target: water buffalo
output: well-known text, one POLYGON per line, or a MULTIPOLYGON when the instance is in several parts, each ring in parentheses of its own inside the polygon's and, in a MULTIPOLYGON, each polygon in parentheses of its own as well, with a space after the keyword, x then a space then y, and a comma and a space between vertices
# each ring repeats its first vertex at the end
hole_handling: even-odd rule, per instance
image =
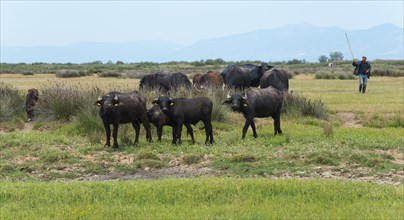
POLYGON ((221 76, 220 77, 220 72, 216 71, 209 71, 205 74, 197 74, 195 75, 193 80, 194 84, 194 86, 197 90, 209 87, 212 88, 222 88, 224 82, 221 76))
POLYGON ((271 87, 263 89, 247 89, 243 96, 239 94, 228 95, 227 99, 225 100, 223 104, 231 104, 231 108, 235 111, 241 112, 246 119, 246 121, 242 131, 242 139, 244 139, 247 130, 250 125, 253 131, 254 138, 258 138, 257 137, 256 129, 254 121, 254 117, 262 118, 271 116, 274 120, 274 128, 275 134, 282 134, 280 126, 280 117, 283 99, 283 93, 279 90, 271 87))
POLYGON ((140 123, 144 123, 143 124, 146 130, 146 137, 149 142, 153 141, 152 140, 150 126, 146 113, 146 101, 144 97, 140 95, 137 91, 128 93, 112 92, 106 94, 98 99, 95 103, 99 108, 99 114, 102 119, 105 128, 106 134, 106 142, 105 146, 110 146, 110 133, 111 135, 110 124, 114 125, 113 126, 113 140, 114 138, 113 148, 116 150, 118 147, 117 137, 119 124, 131 123, 135 130, 136 135, 135 139, 135 143, 138 143, 140 128, 140 123))
POLYGON ((251 86, 256 87, 258 87, 262 76, 265 72, 273 67, 273 66, 270 65, 266 63, 263 63, 259 65, 250 64, 234 65, 230 65, 225 68, 221 73, 221 75, 225 83, 228 85, 227 79, 227 75, 231 70, 232 69, 236 67, 241 67, 249 71, 250 76, 251 86))
MULTIPOLYGON (((161 141, 163 126, 166 125, 173 127, 173 123, 170 120, 162 111, 159 105, 155 104, 154 106, 147 111, 147 116, 149 121, 154 124, 157 129, 158 139, 158 141, 161 141)), ((193 130, 190 124, 185 124, 186 128, 192 139, 192 143, 195 143, 193 132, 193 130)))
POLYGON ((197 122, 201 121, 204 123, 206 136, 205 144, 212 144, 214 143, 212 126, 211 121, 211 117, 213 105, 212 101, 210 99, 203 97, 192 98, 188 99, 184 98, 170 98, 166 96, 160 96, 159 98, 153 101, 153 104, 158 104, 164 113, 170 120, 173 124, 173 139, 172 143, 176 144, 178 139, 181 144, 181 133, 183 124, 191 124, 195 125, 197 122))
POLYGON ((35 115, 34 111, 34 107, 39 99, 39 93, 37 89, 36 89, 33 88, 28 90, 28 94, 26 95, 25 108, 27 114, 28 120, 29 121, 31 121, 34 117, 35 115))
POLYGON ((157 89, 160 91, 165 93, 171 90, 175 90, 179 88, 179 87, 183 87, 187 89, 191 89, 192 88, 192 84, 191 83, 185 74, 179 72, 173 73, 158 72, 158 73, 153 74, 144 76, 141 80, 140 83, 139 87, 142 89, 157 89))
POLYGON ((260 81, 260 88, 266 88, 271 86, 282 91, 286 91, 287 92, 289 88, 289 82, 288 75, 286 71, 282 69, 272 69, 265 72, 260 81))
POLYGON ((251 80, 250 71, 242 67, 233 67, 235 68, 231 68, 226 76, 227 87, 235 89, 243 90, 250 87, 251 85, 251 80))
POLYGON ((204 74, 198 73, 194 75, 192 81, 192 82, 194 86, 197 85, 201 85, 201 79, 204 74))

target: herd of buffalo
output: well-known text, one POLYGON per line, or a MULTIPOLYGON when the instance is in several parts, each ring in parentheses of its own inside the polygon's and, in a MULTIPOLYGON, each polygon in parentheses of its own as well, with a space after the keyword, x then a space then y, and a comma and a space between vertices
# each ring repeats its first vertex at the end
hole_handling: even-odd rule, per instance
MULTIPOLYGON (((280 117, 284 93, 288 91, 289 85, 287 72, 281 69, 274 68, 266 63, 259 65, 248 64, 238 65, 229 65, 222 72, 216 71, 210 71, 204 74, 197 74, 193 76, 192 83, 185 74, 179 72, 175 73, 160 72, 153 74, 146 75, 141 79, 139 87, 141 91, 157 90, 162 94, 166 94, 170 91, 180 88, 202 90, 206 88, 221 88, 225 86, 236 91, 244 92, 228 95, 222 104, 230 106, 232 110, 242 113, 246 120, 245 124, 242 130, 242 138, 244 139, 249 126, 253 129, 253 137, 257 138, 256 127, 253 118, 272 117, 274 120, 274 134, 282 134, 280 126, 280 117), (261 87, 259 89, 250 87, 261 87)), ((112 133, 114 150, 118 148, 117 136, 119 124, 131 123, 135 131, 135 144, 139 139, 140 127, 142 123, 145 129, 147 141, 152 142, 151 128, 150 123, 156 125, 159 142, 161 139, 163 126, 167 125, 172 127, 172 144, 181 144, 182 125, 185 125, 193 143, 195 143, 192 126, 202 120, 206 135, 205 144, 214 144, 212 122, 211 124, 213 104, 208 97, 184 98, 171 98, 167 95, 163 95, 152 101, 153 107, 147 110, 146 105, 146 99, 137 91, 122 93, 113 91, 99 97, 95 103, 99 108, 99 114, 103 122, 106 134, 106 146, 110 147, 111 123, 113 127, 112 133)), ((38 99, 38 90, 30 89, 26 98, 26 109, 29 122, 34 116, 33 107, 38 99)))

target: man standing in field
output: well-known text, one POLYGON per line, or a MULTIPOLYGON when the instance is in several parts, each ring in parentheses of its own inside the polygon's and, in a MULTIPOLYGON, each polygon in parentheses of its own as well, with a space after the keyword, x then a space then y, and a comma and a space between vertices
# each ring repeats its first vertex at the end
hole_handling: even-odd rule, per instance
POLYGON ((366 56, 363 56, 361 61, 358 62, 356 59, 354 59, 352 65, 356 67, 354 73, 355 75, 359 75, 359 92, 365 93, 367 85, 367 79, 371 78, 370 77, 371 65, 365 60, 367 60, 366 56), (356 73, 358 74, 355 74, 356 73))

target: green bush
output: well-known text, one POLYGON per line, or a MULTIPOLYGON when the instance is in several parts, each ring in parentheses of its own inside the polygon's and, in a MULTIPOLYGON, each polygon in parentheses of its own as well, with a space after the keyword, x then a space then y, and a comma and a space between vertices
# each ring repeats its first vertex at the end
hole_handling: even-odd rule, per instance
POLYGON ((13 87, 13 86, 3 82, 0 82, 0 121, 4 122, 13 119, 14 117, 18 117, 20 118, 24 117, 24 99, 23 97, 17 89, 17 88, 13 87))
POLYGON ((353 72, 341 71, 328 71, 320 70, 315 73, 315 79, 335 79, 346 80, 355 79, 355 76, 351 73, 353 72))
POLYGON ((403 77, 404 75, 404 70, 402 69, 396 69, 389 67, 382 67, 380 68, 374 68, 374 70, 370 72, 372 76, 382 76, 399 77, 403 77))
POLYGON ((99 77, 113 77, 117 78, 122 76, 122 73, 119 72, 114 70, 105 70, 103 71, 102 71, 99 73, 98 74, 99 77))
POLYGON ((327 119, 328 117, 327 111, 324 103, 319 100, 312 101, 311 99, 307 100, 307 98, 300 95, 297 95, 289 93, 285 95, 282 108, 282 112, 286 113, 288 115, 297 115, 310 116, 322 119, 327 119))
POLYGON ((87 76, 88 76, 93 74, 87 71, 80 70, 68 69, 63 69, 61 70, 57 70, 56 73, 56 77, 61 78, 71 78, 87 76))
POLYGON ((101 93, 101 91, 97 88, 90 89, 87 85, 84 86, 80 84, 67 84, 63 82, 59 82, 55 83, 51 82, 53 83, 49 83, 41 89, 41 101, 37 104, 38 113, 39 117, 46 119, 53 120, 70 120, 73 116, 77 116, 80 112, 92 105, 101 93))

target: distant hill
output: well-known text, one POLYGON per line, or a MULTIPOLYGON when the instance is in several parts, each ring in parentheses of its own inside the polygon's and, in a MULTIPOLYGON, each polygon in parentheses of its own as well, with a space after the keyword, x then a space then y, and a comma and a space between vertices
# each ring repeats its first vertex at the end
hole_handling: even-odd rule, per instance
POLYGON ((317 27, 307 24, 287 25, 276 29, 260 30, 219 38, 201 40, 189 46, 180 45, 165 41, 137 41, 125 43, 102 43, 84 42, 62 47, 51 46, 47 47, 1 47, 1 62, 8 62, 13 63, 24 62, 29 63, 33 62, 64 63, 68 62, 77 63, 90 62, 98 60, 105 62, 109 61, 138 62, 144 61, 163 62, 177 60, 192 61, 204 59, 212 59, 221 58, 227 61, 252 60, 273 61, 283 61, 295 59, 311 61, 317 61, 321 55, 329 56, 330 52, 341 51, 346 59, 352 59, 344 33, 348 34, 354 55, 359 58, 363 55, 367 56, 369 60, 382 59, 404 59, 404 29, 389 23, 376 26, 372 28, 363 30, 346 30, 336 27, 317 27))

